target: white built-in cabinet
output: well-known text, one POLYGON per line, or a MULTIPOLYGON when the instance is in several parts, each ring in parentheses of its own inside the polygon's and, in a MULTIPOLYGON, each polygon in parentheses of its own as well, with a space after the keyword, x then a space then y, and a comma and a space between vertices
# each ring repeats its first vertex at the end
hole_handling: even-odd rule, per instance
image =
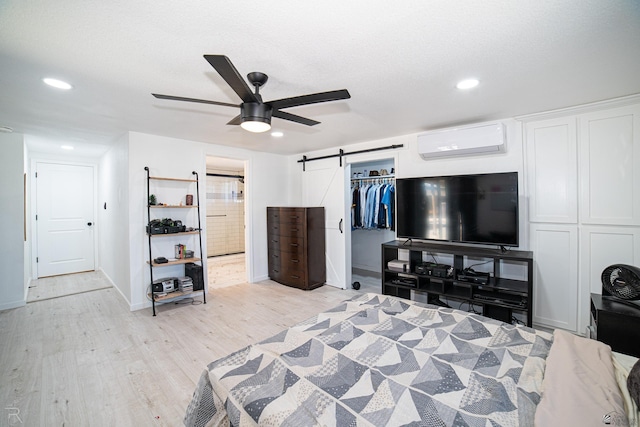
POLYGON ((534 324, 584 333, 589 321, 590 292, 601 293, 600 275, 603 269, 614 263, 640 265, 640 162, 640 103, 607 109, 607 103, 581 114, 578 109, 563 115, 556 113, 554 118, 526 121, 525 128, 527 189, 530 227, 530 245, 535 258, 533 320, 534 324))

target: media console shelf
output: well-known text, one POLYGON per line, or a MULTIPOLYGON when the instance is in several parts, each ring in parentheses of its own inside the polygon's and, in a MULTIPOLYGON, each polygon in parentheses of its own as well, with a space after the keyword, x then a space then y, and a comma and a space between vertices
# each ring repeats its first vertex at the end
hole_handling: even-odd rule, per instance
POLYGON ((514 312, 526 317, 526 325, 532 327, 533 275, 533 259, 532 252, 511 250, 504 252, 498 249, 423 242, 406 242, 397 240, 382 244, 382 293, 411 300, 411 291, 427 295, 428 302, 438 304, 442 303, 440 297, 465 303, 478 307, 483 315, 512 324, 514 312), (416 273, 416 267, 431 260, 433 254, 453 256, 453 274, 449 277, 437 277, 416 273), (478 264, 477 258, 493 263, 493 271, 486 284, 460 280, 458 275, 473 264, 478 264), (516 265, 525 269, 526 279, 522 280, 502 277, 503 262, 516 265), (403 258, 407 266, 406 272, 389 268, 389 262, 403 258), (414 282, 414 284, 400 283, 402 282, 414 282))

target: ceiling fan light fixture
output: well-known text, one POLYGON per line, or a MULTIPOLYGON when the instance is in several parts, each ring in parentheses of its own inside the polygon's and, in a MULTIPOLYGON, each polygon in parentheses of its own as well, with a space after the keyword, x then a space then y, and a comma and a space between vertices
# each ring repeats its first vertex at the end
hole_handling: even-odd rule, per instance
POLYGON ((271 129, 270 121, 271 121, 272 110, 268 105, 261 103, 243 103, 241 106, 241 113, 242 121, 240 125, 244 129, 251 132, 258 133, 265 132, 271 129))
POLYGON ((271 129, 271 125, 267 122, 263 121, 248 120, 242 122, 240 126, 244 129, 250 132, 256 133, 260 133, 265 132, 271 129))

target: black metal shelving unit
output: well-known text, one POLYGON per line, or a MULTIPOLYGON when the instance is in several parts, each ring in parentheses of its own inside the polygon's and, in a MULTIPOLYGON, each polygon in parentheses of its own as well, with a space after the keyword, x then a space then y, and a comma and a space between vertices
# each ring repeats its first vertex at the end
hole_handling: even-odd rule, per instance
POLYGON ((151 176, 149 167, 145 166, 147 178, 146 186, 147 188, 147 213, 148 225, 152 219, 151 209, 196 209, 198 226, 197 230, 163 234, 153 234, 147 229, 148 243, 148 251, 149 257, 148 261, 150 274, 150 282, 148 295, 152 302, 152 306, 153 316, 156 316, 156 304, 168 302, 173 302, 183 298, 189 298, 197 295, 201 293, 203 297, 203 303, 206 304, 206 289, 204 279, 204 275, 202 257, 202 232, 200 212, 199 183, 198 172, 192 171, 196 179, 187 179, 171 178, 151 176), (200 277, 203 288, 192 292, 187 292, 175 291, 163 296, 157 295, 152 291, 151 287, 154 281, 154 268, 176 265, 184 265, 188 263, 199 263, 202 268, 200 277), (164 263, 155 263, 152 248, 152 239, 173 236, 184 236, 186 235, 197 235, 198 239, 199 257, 178 259, 164 263), (195 183, 196 187, 196 205, 151 205, 149 202, 150 194, 150 183, 152 180, 191 183, 195 183))

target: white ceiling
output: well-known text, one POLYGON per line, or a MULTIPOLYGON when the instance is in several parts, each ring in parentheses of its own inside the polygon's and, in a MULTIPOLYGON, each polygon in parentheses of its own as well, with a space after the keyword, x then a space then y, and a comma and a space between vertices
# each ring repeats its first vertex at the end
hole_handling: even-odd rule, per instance
POLYGON ((87 0, 1 0, 0 5, 0 124, 41 141, 105 148, 124 132, 133 131, 284 154, 292 154, 417 132, 438 127, 510 117, 640 93, 640 2, 636 0, 473 0, 451 1, 419 0, 403 1, 373 0, 306 2, 298 0, 264 1, 87 0), (269 82, 260 90, 265 100, 347 88, 353 97, 349 100, 297 107, 285 111, 320 121, 320 125, 309 127, 273 118, 273 129, 285 132, 282 138, 250 133, 225 124, 240 112, 230 107, 156 100, 151 92, 239 104, 239 98, 203 58, 203 54, 225 54, 243 75, 255 70, 269 74, 269 82), (75 86, 68 92, 48 88, 40 82, 46 76, 62 78, 75 86), (457 81, 468 76, 480 79, 480 86, 464 93, 454 88, 457 81))

